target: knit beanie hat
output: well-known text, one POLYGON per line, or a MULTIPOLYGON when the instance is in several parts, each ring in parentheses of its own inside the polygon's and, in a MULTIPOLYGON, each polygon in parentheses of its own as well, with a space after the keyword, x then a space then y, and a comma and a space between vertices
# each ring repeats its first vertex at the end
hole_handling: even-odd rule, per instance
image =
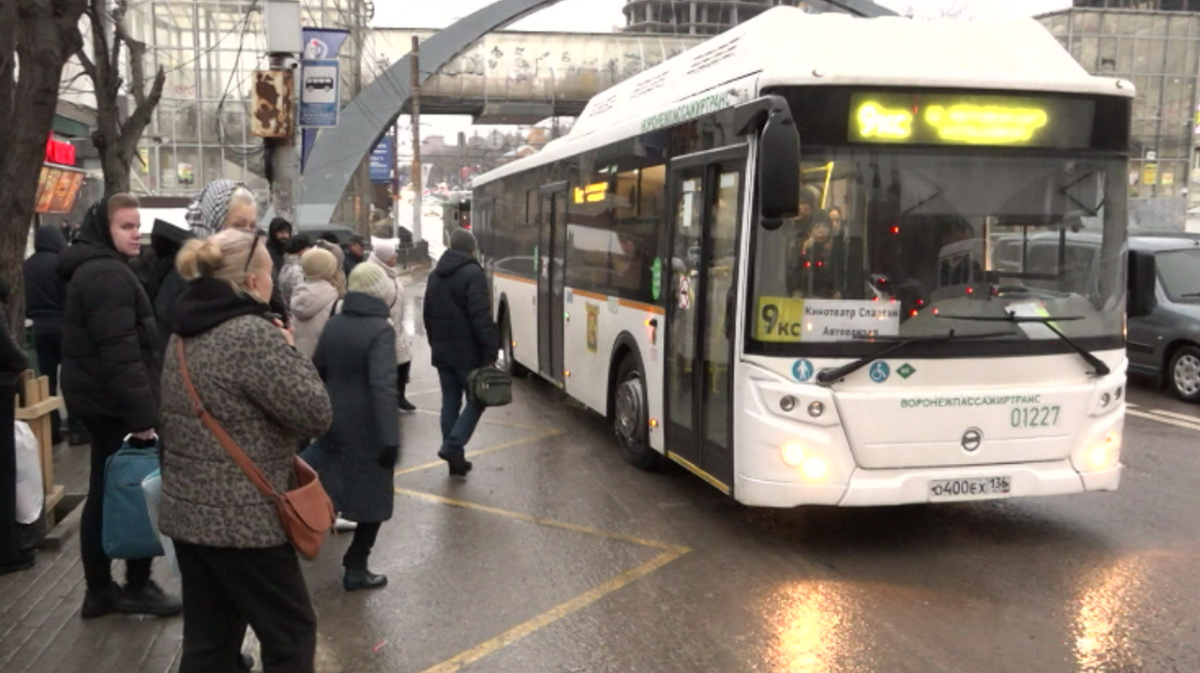
POLYGON ((477 248, 477 242, 475 237, 471 231, 463 228, 457 228, 452 233, 450 239, 450 249, 462 252, 469 254, 473 254, 477 248))
POLYGON ((396 254, 396 245, 393 241, 386 239, 381 239, 374 243, 372 253, 381 261, 386 262, 394 258, 396 254))
POLYGON ((334 255, 328 251, 320 248, 312 248, 304 253, 301 258, 301 266, 306 278, 332 281, 340 267, 334 255))
POLYGON ((387 275, 383 268, 372 262, 367 261, 356 265, 349 276, 348 288, 349 292, 361 293, 377 298, 389 304, 395 299, 395 285, 391 278, 387 275))

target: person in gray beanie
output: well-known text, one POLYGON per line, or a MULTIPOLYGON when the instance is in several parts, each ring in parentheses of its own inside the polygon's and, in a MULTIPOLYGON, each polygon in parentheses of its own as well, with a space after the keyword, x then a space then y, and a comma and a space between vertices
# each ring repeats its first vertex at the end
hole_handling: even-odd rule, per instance
POLYGON ((465 457, 465 449, 483 413, 483 408, 468 402, 464 408, 464 399, 471 371, 480 367, 493 364, 498 360, 499 344, 498 329, 493 318, 487 281, 483 269, 475 257, 477 245, 474 235, 468 230, 459 228, 450 235, 450 249, 443 254, 427 283, 423 319, 432 352, 432 363, 438 371, 442 392, 441 424, 442 445, 437 455, 449 464, 449 471, 452 476, 466 476, 473 466, 465 457))
POLYGON ((399 454, 399 410, 397 405, 395 331, 390 320, 390 305, 395 297, 395 284, 382 267, 370 262, 362 262, 351 271, 342 311, 328 321, 312 359, 328 390, 333 410, 333 424, 329 431, 304 452, 303 456, 319 474, 340 515, 357 523, 353 540, 343 558, 344 573, 343 586, 346 591, 379 588, 387 584, 387 577, 368 571, 368 558, 383 522, 392 518, 394 498, 393 472, 399 454))

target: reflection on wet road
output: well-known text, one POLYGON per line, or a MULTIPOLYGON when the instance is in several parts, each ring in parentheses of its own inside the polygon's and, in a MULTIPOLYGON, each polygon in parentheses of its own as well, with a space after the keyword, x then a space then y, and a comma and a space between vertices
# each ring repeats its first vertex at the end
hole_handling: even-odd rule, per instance
POLYGON ((1200 671, 1200 412, 1143 386, 1129 392, 1137 411, 1127 419, 1126 473, 1118 493, 986 503, 868 509, 807 508, 784 511, 739 506, 680 468, 647 475, 623 463, 605 420, 566 405, 558 389, 537 380, 517 380, 515 404, 488 411, 471 446, 476 467, 467 480, 450 480, 435 455, 439 441, 436 384, 421 323, 420 285, 408 290, 405 327, 414 338, 414 398, 422 410, 404 418, 404 449, 397 475, 397 515, 381 532, 376 570, 390 574, 392 586, 371 596, 345 595, 337 584, 338 539, 310 575, 322 620, 322 671, 636 672, 761 671, 796 673, 1112 673, 1200 671))

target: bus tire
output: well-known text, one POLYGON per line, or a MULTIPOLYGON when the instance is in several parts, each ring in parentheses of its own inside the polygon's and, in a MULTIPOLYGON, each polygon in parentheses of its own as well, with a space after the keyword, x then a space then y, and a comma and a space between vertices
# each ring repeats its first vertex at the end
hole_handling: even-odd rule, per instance
POLYGON ((507 309, 502 312, 500 327, 500 336, 501 342, 499 350, 501 369, 515 377, 523 377, 529 372, 526 368, 515 361, 513 351, 513 345, 511 323, 507 309))
POLYGON ((613 396, 613 428, 621 447, 623 456, 629 463, 642 470, 653 471, 662 465, 662 456, 649 445, 649 421, 647 413, 645 377, 637 358, 631 354, 623 358, 617 372, 613 396))

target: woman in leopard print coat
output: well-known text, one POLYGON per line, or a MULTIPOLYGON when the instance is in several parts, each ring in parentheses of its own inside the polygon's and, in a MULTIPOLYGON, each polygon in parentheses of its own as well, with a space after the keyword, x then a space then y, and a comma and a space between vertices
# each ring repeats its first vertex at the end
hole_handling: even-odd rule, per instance
POLYGON ((298 440, 324 434, 332 423, 331 401, 313 363, 293 347, 291 335, 272 320, 267 303, 272 293, 272 261, 259 236, 229 229, 205 240, 189 242, 177 257, 180 274, 191 281, 188 292, 176 303, 162 381, 162 497, 159 528, 175 541, 184 594, 184 642, 180 673, 234 670, 247 623, 253 627, 262 644, 265 670, 312 672, 316 641, 316 619, 295 550, 288 542, 272 502, 259 492, 193 411, 176 354, 177 343, 183 342, 189 371, 200 400, 279 491, 288 490, 298 440))

